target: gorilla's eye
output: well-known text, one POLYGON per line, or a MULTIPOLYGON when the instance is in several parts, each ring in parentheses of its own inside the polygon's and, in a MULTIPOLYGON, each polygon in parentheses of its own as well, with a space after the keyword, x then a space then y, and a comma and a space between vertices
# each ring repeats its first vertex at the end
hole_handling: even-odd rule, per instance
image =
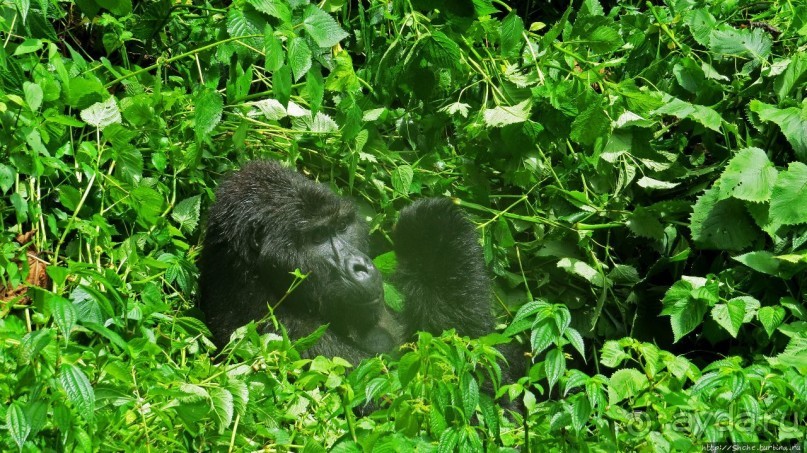
POLYGON ((311 232, 310 239, 313 243, 317 244, 321 244, 325 242, 330 238, 331 234, 329 229, 324 226, 320 226, 322 227, 318 227, 311 232))
POLYGON ((348 228, 350 224, 347 220, 343 219, 344 220, 340 220, 337 226, 339 232, 345 232, 348 228))

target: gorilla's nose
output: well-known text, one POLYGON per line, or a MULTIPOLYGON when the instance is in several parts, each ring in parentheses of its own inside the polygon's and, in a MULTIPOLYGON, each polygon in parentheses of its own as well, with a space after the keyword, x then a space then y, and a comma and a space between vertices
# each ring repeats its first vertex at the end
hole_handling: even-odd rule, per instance
POLYGON ((363 256, 354 256, 349 259, 346 267, 352 278, 358 282, 366 282, 378 277, 379 273, 370 259, 363 256))

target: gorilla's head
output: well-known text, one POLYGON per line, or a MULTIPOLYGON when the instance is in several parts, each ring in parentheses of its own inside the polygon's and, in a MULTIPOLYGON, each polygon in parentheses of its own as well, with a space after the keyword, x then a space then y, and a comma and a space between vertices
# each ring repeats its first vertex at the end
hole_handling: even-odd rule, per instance
MULTIPOLYGON (((217 201, 210 210, 202 266, 207 266, 205 256, 226 259, 229 263, 218 262, 215 267, 229 266, 247 278, 258 279, 264 293, 276 300, 282 299, 294 279, 292 274, 297 268, 309 277, 281 303, 284 310, 316 312, 333 321, 332 326, 355 324, 358 316, 365 322, 375 319, 383 306, 383 290, 381 276, 368 256, 367 226, 358 218, 355 205, 351 201, 337 196, 326 187, 268 161, 253 161, 222 184, 217 191, 217 201)), ((253 304, 257 301, 242 301, 253 304)))

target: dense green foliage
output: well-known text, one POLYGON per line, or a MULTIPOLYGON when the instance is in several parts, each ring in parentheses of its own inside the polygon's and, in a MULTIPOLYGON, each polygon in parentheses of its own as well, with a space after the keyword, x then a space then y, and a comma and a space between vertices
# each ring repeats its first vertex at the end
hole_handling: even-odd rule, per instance
POLYGON ((797 1, 714 1, 618 2, 610 11, 590 0, 547 18, 533 7, 528 18, 494 0, 379 0, 361 1, 251 0, 196 2, 109 0, 48 1, 4 0, 0 12, 0 451, 137 449, 358 451, 546 449, 699 451, 703 442, 802 442, 807 434, 807 99, 807 6, 797 1), (256 157, 280 160, 362 202, 384 271, 395 265, 387 235, 400 208, 419 196, 452 195, 476 220, 495 282, 503 332, 481 339, 421 334, 397 354, 352 365, 339 358, 300 359, 300 353, 315 337, 290 341, 280 328, 261 336, 266 319, 250 324, 225 351, 215 351, 195 310, 198 243, 217 180, 242 163, 256 157), (495 344, 507 338, 523 343, 530 362, 526 377, 501 386, 495 344))

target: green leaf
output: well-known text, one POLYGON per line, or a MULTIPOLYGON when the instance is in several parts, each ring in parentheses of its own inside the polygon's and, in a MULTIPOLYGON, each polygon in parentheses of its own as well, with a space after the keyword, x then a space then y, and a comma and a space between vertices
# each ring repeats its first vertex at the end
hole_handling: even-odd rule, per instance
POLYGON ((461 378, 461 398, 463 405, 463 409, 466 417, 470 418, 474 413, 479 400, 479 388, 477 383, 470 373, 464 373, 461 378))
POLYGON ((484 120, 487 125, 491 127, 502 127, 511 124, 521 123, 529 119, 532 105, 530 97, 521 102, 513 106, 499 106, 493 109, 486 109, 483 114, 484 120))
POLYGON ((291 40, 288 49, 288 59, 293 75, 293 79, 296 83, 308 72, 312 65, 312 54, 304 38, 296 37, 291 40))
POLYGON ((779 109, 774 106, 755 100, 750 102, 750 110, 758 114, 762 121, 769 121, 778 125, 787 140, 793 148, 797 158, 801 161, 807 161, 807 104, 803 104, 801 109, 794 107, 779 109))
POLYGON ((8 192, 15 182, 16 171, 14 168, 1 163, 0 164, 0 189, 4 194, 8 192))
POLYGON ((754 225, 741 201, 731 198, 720 201, 720 188, 716 185, 705 192, 696 202, 690 221, 690 229, 693 238, 698 245, 705 249, 734 250, 740 250, 749 246, 758 235, 758 231, 754 225))
POLYGON ((273 92, 277 100, 282 104, 288 104, 291 95, 292 81, 292 72, 289 65, 284 65, 274 72, 272 76, 273 92))
POLYGON ((191 233, 196 229, 200 216, 200 205, 201 197, 198 195, 180 201, 176 206, 170 216, 179 224, 180 229, 187 233, 191 233))
POLYGON ((574 120, 571 125, 571 129, 570 138, 576 142, 586 145, 593 145, 596 139, 606 137, 610 131, 610 120, 605 112, 598 103, 593 103, 580 113, 574 120))
POLYGON ((13 402, 7 407, 6 418, 6 427, 8 430, 11 437, 17 445, 20 451, 22 451, 25 442, 31 431, 31 425, 23 410, 17 402, 13 402))
POLYGON ((773 191, 769 215, 772 222, 784 225, 795 225, 807 223, 807 209, 804 208, 804 203, 807 198, 807 165, 799 162, 791 162, 787 171, 780 172, 776 181, 773 191))
POLYGON ((247 3, 253 6, 257 10, 272 17, 274 17, 285 23, 291 22, 291 12, 286 2, 282 0, 247 0, 247 3))
POLYGON ((776 92, 778 100, 781 102, 788 99, 793 89, 803 84, 807 81, 807 53, 797 53, 792 59, 784 72, 779 75, 774 82, 774 88, 776 92))
POLYGON ((309 97, 309 104, 312 114, 316 116, 318 114, 324 99, 324 87, 325 83, 320 65, 314 65, 308 70, 306 80, 306 87, 309 97))
POLYGON ((63 364, 60 369, 58 380, 61 387, 67 396, 68 401, 70 401, 75 409, 75 413, 82 416, 85 420, 90 421, 94 420, 95 402, 95 394, 89 380, 82 370, 73 364, 63 364))
POLYGON ((733 259, 758 272, 778 277, 780 268, 781 262, 775 255, 767 251, 753 251, 745 254, 733 257, 733 259))
POLYGON ((590 47, 593 52, 598 53, 604 53, 611 52, 620 48, 623 44, 619 31, 613 26, 600 25, 584 38, 584 42, 590 47))
POLYGON ((692 11, 686 15, 686 22, 696 42, 704 46, 708 46, 710 43, 711 35, 717 26, 717 19, 709 12, 707 8, 700 8, 692 11))
POLYGON ((720 132, 720 127, 723 121, 719 113, 713 109, 709 107, 689 103, 665 94, 663 100, 665 105, 655 110, 654 114, 670 115, 680 118, 685 118, 690 119, 716 132, 720 132))
POLYGON ((106 127, 112 124, 119 123, 122 121, 121 115, 115 98, 110 96, 106 101, 96 103, 85 109, 80 112, 80 117, 85 123, 103 130, 106 127))
POLYGON ((711 315, 713 319, 731 335, 736 338, 745 316, 745 303, 741 300, 734 299, 725 303, 719 303, 714 306, 711 311, 711 315))
POLYGON ((748 57, 760 61, 766 59, 770 53, 772 42, 771 38, 766 32, 759 28, 747 29, 739 30, 731 28, 713 30, 711 34, 710 39, 710 50, 718 54, 733 56, 748 57))
POLYGON ((195 92, 193 100, 195 108, 195 120, 194 129, 198 138, 200 138, 208 135, 220 121, 222 116, 224 102, 222 97, 216 90, 205 87, 195 92))
POLYGON ((303 15, 303 26, 310 37, 322 48, 331 48, 349 35, 341 27, 334 18, 324 11, 313 5, 308 5, 303 15))
POLYGON ((664 238, 664 228, 658 219, 656 215, 649 210, 641 206, 638 206, 633 212, 629 214, 626 220, 626 225, 634 235, 660 241, 664 238))
POLYGON ((157 222, 164 209, 165 201, 162 195, 156 190, 146 186, 140 186, 131 191, 130 205, 138 215, 139 219, 145 225, 152 225, 157 222))
POLYGON ((553 325, 545 320, 538 323, 538 326, 533 328, 530 338, 530 344, 533 355, 537 355, 545 350, 556 341, 557 332, 553 325))
POLYGON ((522 19, 517 15, 515 10, 511 10, 509 14, 502 21, 499 30, 501 44, 502 54, 506 56, 515 56, 519 55, 521 49, 524 45, 525 41, 523 37, 524 27, 522 19))
POLYGON ((25 97, 26 102, 32 111, 37 111, 41 105, 44 97, 43 89, 37 84, 26 81, 23 84, 23 90, 25 97))
POLYGON ((591 405, 588 399, 585 395, 578 395, 572 405, 572 410, 571 415, 573 429, 577 432, 581 432, 588 422, 591 415, 591 405))
POLYGON ((439 440, 437 448, 437 453, 453 453, 457 445, 459 438, 459 434, 455 428, 451 427, 443 432, 439 440))
POLYGON ((411 166, 407 165, 401 165, 394 169, 391 175, 391 180, 393 188, 397 195, 401 196, 405 196, 409 194, 411 185, 413 181, 414 172, 411 166))
POLYGON ((674 338, 674 342, 678 342, 683 337, 691 332, 703 322, 703 318, 707 311, 708 305, 703 300, 697 299, 688 299, 685 308, 677 313, 669 315, 674 338))
POLYGON ((624 348, 615 340, 607 340, 602 348, 600 356, 600 363, 611 368, 616 368, 624 361, 630 359, 630 355, 624 352, 624 348))
POLYGON ((776 169, 770 161, 764 151, 758 148, 747 148, 738 152, 731 160, 718 181, 719 199, 725 199, 731 197, 752 202, 764 202, 770 199, 778 173, 776 169))
POLYGON ((580 277, 599 287, 610 284, 607 278, 586 262, 571 258, 563 258, 558 261, 557 266, 569 273, 580 277))
POLYGON ((584 341, 582 335, 575 329, 571 327, 567 327, 564 332, 563 335, 576 350, 577 350, 581 357, 585 358, 584 341))
POLYGON ((219 429, 219 434, 223 433, 232 422, 234 413, 233 396, 228 390, 218 387, 213 387, 209 392, 211 399, 213 413, 219 429))
POLYGON ((640 395, 642 391, 648 387, 648 379, 645 374, 633 368, 626 368, 615 371, 609 380, 608 390, 609 394, 609 401, 614 404, 623 400, 640 395))
POLYGON ((777 328, 781 325, 785 318, 786 314, 785 310, 780 306, 767 306, 761 308, 758 312, 758 318, 769 337, 773 335, 777 328))
POLYGON ((433 31, 429 37, 423 40, 423 54, 428 61, 432 63, 435 67, 448 68, 454 68, 458 67, 462 54, 458 45, 450 38, 443 33, 438 31, 433 31))
POLYGON ((72 330, 76 323, 78 315, 73 302, 63 297, 51 293, 47 293, 46 301, 50 308, 54 320, 65 338, 66 342, 69 338, 72 330))
POLYGON ((547 379, 550 389, 555 386, 555 385, 566 370, 566 361, 561 347, 556 347, 548 351, 545 358, 544 366, 547 379))

